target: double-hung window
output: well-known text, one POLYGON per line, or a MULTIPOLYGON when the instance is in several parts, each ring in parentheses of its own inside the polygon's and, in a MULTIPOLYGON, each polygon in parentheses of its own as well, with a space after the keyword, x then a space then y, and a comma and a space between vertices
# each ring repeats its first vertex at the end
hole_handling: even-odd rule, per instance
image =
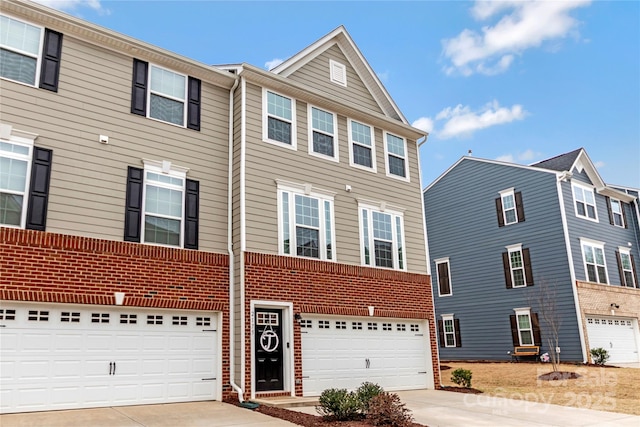
POLYGON ((10 125, 0 125, 0 226, 5 226, 34 229, 44 231, 45 227, 47 205, 52 152, 51 150, 34 147, 34 141, 37 135, 15 130, 10 125))
POLYGON ((637 275, 633 257, 630 252, 630 248, 620 247, 616 253, 618 264, 620 277, 622 286, 633 287, 640 287, 638 283, 637 275))
POLYGON ((319 259, 324 260, 335 261, 336 257, 334 244, 335 240, 335 234, 333 206, 334 193, 315 189, 308 185, 300 185, 292 183, 278 182, 279 237, 279 254, 319 259))
POLYGON ((533 327, 530 310, 528 309, 516 309, 515 312, 517 331, 520 346, 534 346, 534 340, 533 327))
POLYGON ((593 188, 591 188, 573 183, 572 188, 574 199, 576 216, 596 221, 598 220, 594 193, 593 188))
POLYGON ((609 208, 610 224, 620 227, 625 227, 624 215, 623 206, 622 202, 619 200, 607 198, 609 199, 609 208))
POLYGON ((263 141, 279 144, 289 148, 296 149, 295 100, 277 93, 263 89, 263 141))
POLYGON ((144 116, 164 122, 200 131, 201 80, 197 79, 134 58, 133 69, 132 102, 131 109, 132 113, 144 116))
POLYGON ((353 166, 376 172, 375 144, 374 137, 373 128, 370 126, 353 120, 349 120, 348 126, 350 145, 350 165, 353 166))
POLYGON ((525 221, 521 192, 515 192, 513 188, 500 191, 500 197, 495 199, 499 227, 525 221))
POLYGON ((385 153, 387 172, 387 176, 398 177, 409 180, 409 172, 407 166, 407 147, 405 139, 387 132, 385 132, 385 153))
POLYGON ((127 201, 125 223, 125 240, 160 245, 197 249, 198 237, 199 183, 185 178, 188 169, 173 165, 167 161, 158 161, 144 160, 144 169, 130 167, 128 174, 127 201))
POLYGON ((443 327, 444 333, 445 347, 456 347, 455 330, 454 325, 454 321, 453 316, 449 315, 450 316, 443 316, 443 327))
POLYGON ((57 32, 30 24, 4 15, 0 15, 0 77, 17 82, 57 92, 58 86, 59 68, 62 44, 62 34, 57 32))
POLYGON ((604 252, 604 243, 581 238, 580 240, 581 244, 587 281, 606 284, 608 283, 608 278, 604 252))
POLYGON ((506 285, 507 288, 517 288, 533 285, 533 275, 530 257, 530 252, 528 248, 522 248, 522 244, 514 244, 506 247, 507 251, 503 253, 503 263, 506 285))
POLYGON ((402 270, 406 269, 405 253, 403 245, 404 239, 404 234, 403 213, 361 204, 359 207, 360 213, 361 235, 361 244, 362 248, 361 255, 363 265, 396 269, 402 270))
POLYGON ((309 122, 311 125, 309 128, 309 153, 313 155, 318 155, 338 162, 337 124, 336 114, 318 108, 313 106, 308 107, 309 122))

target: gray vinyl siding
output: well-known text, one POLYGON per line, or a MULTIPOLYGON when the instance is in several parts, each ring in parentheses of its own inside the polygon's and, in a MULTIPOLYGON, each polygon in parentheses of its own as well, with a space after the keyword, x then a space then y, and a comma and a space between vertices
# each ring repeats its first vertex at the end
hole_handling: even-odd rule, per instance
MULTIPOLYGON (((601 195, 594 191, 598 222, 585 219, 576 215, 575 210, 571 182, 563 182, 562 190, 567 213, 567 221, 576 277, 577 280, 588 281, 580 241, 580 237, 604 243, 604 252, 608 278, 608 284, 616 286, 622 285, 615 253, 619 247, 629 248, 634 258, 636 271, 640 272, 640 262, 638 226, 635 210, 635 206, 627 203, 622 204, 625 211, 628 227, 624 228, 612 225, 609 220, 607 202, 605 196, 601 195)), ((577 179, 574 174, 573 182, 589 183, 577 179)))
POLYGON ((247 84, 247 156, 246 161, 247 251, 278 254, 277 193, 276 178, 301 184, 309 183, 318 188, 336 192, 334 203, 336 238, 335 248, 338 263, 360 265, 360 239, 357 198, 364 198, 404 208, 405 243, 408 271, 425 274, 426 270, 423 233, 413 232, 422 227, 422 215, 420 203, 420 188, 415 141, 407 140, 408 164, 411 181, 407 182, 386 176, 382 135, 382 129, 375 128, 375 136, 377 163, 377 174, 349 166, 349 148, 347 134, 347 117, 337 115, 338 128, 339 163, 312 156, 308 152, 307 105, 303 100, 296 100, 297 120, 297 150, 292 150, 262 141, 262 87, 247 84), (351 185, 352 191, 346 193, 344 185, 351 185))
POLYGON ((380 113, 383 112, 356 72, 347 59, 342 51, 337 45, 333 46, 297 70, 288 77, 291 80, 299 83, 328 95, 337 100, 351 104, 380 113), (347 85, 346 87, 330 81, 330 60, 332 59, 346 66, 347 78, 347 85))
POLYGON ((202 82, 202 119, 200 132, 152 120, 130 113, 132 68, 132 58, 83 42, 65 34, 62 52, 59 89, 56 93, 2 80, 2 122, 21 130, 38 134, 36 146, 53 149, 53 159, 46 231, 114 240, 123 240, 127 166, 142 167, 142 159, 165 160, 190 169, 186 177, 200 181, 200 209, 199 246, 202 251, 226 252, 227 212, 228 90, 202 82), (100 134, 109 136, 109 145, 103 145, 97 141, 100 134))
POLYGON ((560 342, 563 360, 581 361, 582 357, 572 285, 558 199, 555 174, 535 171, 469 159, 464 159, 424 193, 425 212, 433 277, 432 281, 437 320, 441 320, 443 314, 453 314, 460 322, 462 347, 456 348, 439 347, 441 360, 507 360, 511 358, 507 352, 513 350, 509 316, 513 314, 515 308, 531 307, 531 312, 539 315, 542 336, 543 352, 550 351, 546 341, 548 328, 536 301, 541 289, 556 286, 557 310, 562 319, 560 342), (506 288, 502 258, 507 246, 520 243, 530 250, 534 286, 510 289, 506 288), (522 195, 526 221, 502 227, 498 226, 495 201, 501 191, 512 187, 522 195), (439 298, 435 259, 449 257, 452 295, 439 298))

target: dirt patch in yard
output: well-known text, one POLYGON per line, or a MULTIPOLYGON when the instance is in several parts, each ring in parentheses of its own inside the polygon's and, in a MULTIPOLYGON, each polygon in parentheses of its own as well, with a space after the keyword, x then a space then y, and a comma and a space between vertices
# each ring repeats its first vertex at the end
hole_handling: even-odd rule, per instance
MULTIPOLYGON (((527 362, 514 363, 510 362, 458 362, 448 361, 442 364, 453 370, 460 368, 472 370, 472 386, 488 395, 536 402, 630 414, 640 415, 640 386, 640 369, 628 368, 613 368, 589 365, 564 363, 560 365, 560 371, 576 374, 580 377, 545 380, 538 378, 552 372, 551 363, 527 362)), ((441 378, 443 386, 456 386, 451 380, 449 372, 442 372, 441 378)))

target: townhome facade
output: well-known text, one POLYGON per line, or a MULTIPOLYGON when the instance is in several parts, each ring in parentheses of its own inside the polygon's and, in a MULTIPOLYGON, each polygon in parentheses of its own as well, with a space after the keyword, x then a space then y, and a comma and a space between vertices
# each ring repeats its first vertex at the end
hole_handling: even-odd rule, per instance
POLYGON ((433 289, 439 333, 440 356, 444 360, 510 360, 516 347, 540 346, 540 354, 555 352, 558 346, 560 361, 589 362, 591 348, 603 347, 611 353, 610 363, 638 363, 640 300, 640 289, 637 278, 639 237, 637 190, 612 187, 604 183, 584 149, 574 151, 528 166, 464 156, 424 190, 425 213, 432 267, 434 273, 433 289), (453 194, 465 194, 465 209, 455 208, 453 194))
POLYGON ((355 388, 364 380, 380 383, 390 390, 433 387, 439 384, 435 325, 420 191, 417 144, 427 136, 410 126, 342 26, 271 72, 246 64, 214 68, 36 4, 17 0, 2 2, 0 150, 0 347, 3 370, 0 401, 1 413, 282 395, 312 396, 329 387, 355 388))

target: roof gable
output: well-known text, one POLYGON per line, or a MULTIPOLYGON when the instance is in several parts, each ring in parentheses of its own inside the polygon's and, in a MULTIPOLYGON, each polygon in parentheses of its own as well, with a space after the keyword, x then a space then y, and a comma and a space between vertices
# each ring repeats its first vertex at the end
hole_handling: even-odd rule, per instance
POLYGON ((409 124, 381 82, 351 38, 344 26, 340 26, 314 43, 274 68, 270 71, 283 77, 288 77, 329 49, 337 45, 359 78, 384 114, 389 117, 399 120, 406 124, 409 124))

